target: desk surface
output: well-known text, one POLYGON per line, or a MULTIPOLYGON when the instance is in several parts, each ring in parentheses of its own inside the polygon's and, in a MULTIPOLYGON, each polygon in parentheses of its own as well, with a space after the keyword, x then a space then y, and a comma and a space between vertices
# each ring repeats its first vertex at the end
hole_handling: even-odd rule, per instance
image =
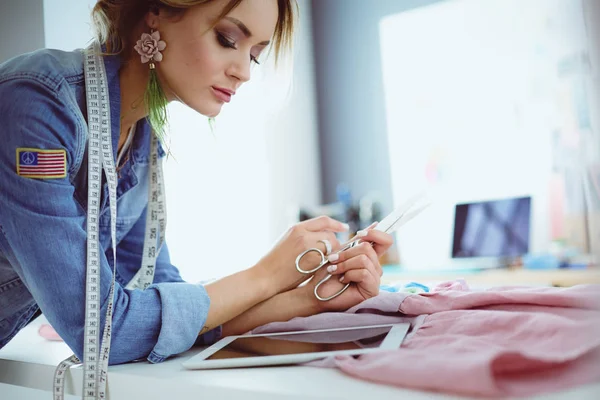
MULTIPOLYGON (((182 362, 200 350, 196 349, 159 364, 141 362, 109 367, 108 393, 111 399, 141 398, 156 399, 172 398, 179 399, 218 398, 242 398, 246 400, 315 399, 361 399, 370 398, 389 399, 405 398, 413 400, 466 399, 461 397, 399 388, 372 383, 350 377, 335 369, 295 366, 203 371, 189 371, 180 366, 182 362)), ((37 335, 37 329, 44 319, 40 317, 23 330, 6 346, 0 350, 0 398, 40 398, 38 391, 44 391, 51 400, 51 389, 55 365, 72 354, 63 342, 49 342, 37 335), (17 397, 4 394, 23 393, 17 397), (28 397, 29 392, 39 397, 28 397)), ((570 398, 588 400, 597 399, 600 392, 600 384, 577 388, 566 392, 542 396, 536 399, 556 400, 570 398)), ((67 374, 66 392, 81 396, 82 368, 76 367, 67 374)))
POLYGON ((491 285, 495 286, 508 285, 546 285, 567 287, 582 284, 600 284, 600 268, 593 268, 577 270, 562 269, 548 270, 510 269, 493 269, 480 271, 467 269, 455 271, 451 270, 424 271, 405 270, 392 266, 385 266, 382 283, 390 283, 396 281, 403 280, 435 282, 452 280, 463 278, 469 283, 477 285, 491 285))
MULTIPOLYGON (((40 390, 36 389, 27 388, 22 386, 18 386, 0 383, 0 394, 3 400, 4 399, 10 400, 15 399, 38 400, 47 400, 51 398, 51 394, 47 391, 40 390)), ((77 396, 71 395, 66 395, 64 400, 81 400, 77 396)))

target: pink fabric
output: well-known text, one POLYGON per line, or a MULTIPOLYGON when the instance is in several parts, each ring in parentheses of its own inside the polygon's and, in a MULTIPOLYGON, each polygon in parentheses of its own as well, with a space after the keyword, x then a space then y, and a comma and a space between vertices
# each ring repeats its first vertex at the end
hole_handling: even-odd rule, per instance
POLYGON ((432 292, 446 291, 451 290, 468 291, 469 289, 468 285, 464 279, 458 279, 453 281, 449 281, 441 283, 432 290, 432 292))
POLYGON ((379 296, 367 300, 345 312, 334 312, 317 314, 306 318, 295 318, 287 322, 274 322, 255 329, 250 332, 255 334, 288 331, 299 331, 313 329, 320 329, 361 326, 379 324, 406 323, 417 324, 425 318, 423 317, 409 317, 398 313, 398 304, 407 297, 409 293, 394 293, 382 292, 379 296))
MULTIPOLYGON (((413 322, 411 332, 398 351, 364 355, 356 359, 344 356, 326 360, 311 365, 338 367, 347 374, 372 381, 399 386, 489 397, 526 396, 567 389, 574 386, 600 381, 600 285, 584 285, 567 288, 496 288, 485 291, 471 292, 464 282, 445 283, 430 293, 414 295, 385 293, 358 306, 346 313, 335 313, 335 325, 344 326, 350 321, 357 321, 356 312, 369 312, 371 316, 366 323, 388 323, 390 316, 389 309, 395 301, 396 318, 401 322, 413 322)), ((253 332, 265 332, 295 329, 313 329, 333 326, 326 313, 283 323, 266 325, 253 332)))

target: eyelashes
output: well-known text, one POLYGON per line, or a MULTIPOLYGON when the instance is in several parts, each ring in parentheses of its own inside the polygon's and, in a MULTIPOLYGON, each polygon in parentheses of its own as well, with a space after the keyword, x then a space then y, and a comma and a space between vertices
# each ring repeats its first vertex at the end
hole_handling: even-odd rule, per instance
POLYGON ((217 35, 217 39, 220 45, 226 48, 238 49, 235 47, 235 43, 229 39, 224 35, 218 32, 215 34, 217 35))
MULTIPOLYGON (((223 47, 226 48, 237 50, 237 48, 234 41, 231 40, 227 37, 221 33, 217 31, 216 34, 218 43, 223 47)), ((257 64, 260 64, 255 56, 251 55, 250 56, 251 61, 257 64)))

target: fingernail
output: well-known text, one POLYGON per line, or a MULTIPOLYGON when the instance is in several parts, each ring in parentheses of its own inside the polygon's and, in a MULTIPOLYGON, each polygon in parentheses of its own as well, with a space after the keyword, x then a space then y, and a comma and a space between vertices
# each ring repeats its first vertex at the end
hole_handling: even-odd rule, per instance
POLYGON ((339 255, 337 254, 332 254, 328 256, 328 261, 333 262, 337 261, 339 259, 339 255))
POLYGON ((341 225, 344 230, 349 230, 349 224, 345 223, 342 223, 341 225))
POLYGON ((357 232, 356 236, 361 237, 363 237, 367 235, 367 231, 363 230, 361 230, 357 232))
POLYGON ((334 273, 337 269, 337 265, 331 265, 327 267, 327 271, 330 273, 334 273))
POLYGON ((339 280, 339 282, 343 282, 344 276, 341 276, 339 280))

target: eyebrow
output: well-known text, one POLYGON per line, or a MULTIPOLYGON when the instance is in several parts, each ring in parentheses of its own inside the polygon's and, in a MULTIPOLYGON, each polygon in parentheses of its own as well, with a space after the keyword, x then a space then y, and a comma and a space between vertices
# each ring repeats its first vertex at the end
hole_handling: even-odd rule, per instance
MULTIPOLYGON (((227 16, 227 17, 223 18, 233 23, 241 30, 244 35, 248 38, 252 37, 252 33, 250 31, 246 26, 246 25, 236 18, 227 16)), ((270 41, 268 40, 266 41, 260 42, 259 45, 269 45, 270 41)))

